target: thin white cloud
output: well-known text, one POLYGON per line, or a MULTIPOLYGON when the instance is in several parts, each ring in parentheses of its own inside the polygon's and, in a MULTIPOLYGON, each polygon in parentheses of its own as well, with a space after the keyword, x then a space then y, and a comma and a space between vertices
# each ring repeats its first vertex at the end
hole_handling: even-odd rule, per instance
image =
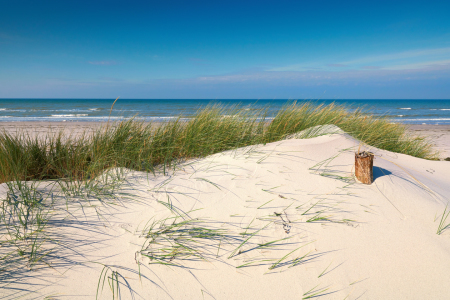
POLYGON ((377 62, 383 62, 403 59, 424 57, 431 56, 442 56, 440 55, 446 56, 450 56, 450 47, 445 48, 425 49, 413 50, 395 53, 381 55, 369 56, 359 58, 343 62, 340 63, 343 64, 353 65, 357 64, 365 64, 377 62))
POLYGON ((264 71, 249 73, 199 77, 191 80, 192 82, 203 83, 235 83, 264 82, 270 85, 287 84, 285 85, 298 84, 333 84, 352 83, 369 81, 385 82, 395 80, 415 79, 420 80, 428 80, 431 76, 434 78, 450 78, 450 60, 445 60, 441 61, 433 61, 425 63, 398 66, 388 69, 377 69, 375 68, 367 69, 334 71, 281 71, 276 72, 272 71, 264 71))
POLYGON ((305 69, 305 66, 302 64, 293 64, 295 65, 291 65, 283 67, 278 67, 269 69, 268 71, 282 72, 285 71, 300 71, 305 69))
POLYGON ((379 55, 365 56, 349 60, 325 64, 320 62, 300 64, 295 64, 271 69, 266 71, 284 72, 287 71, 306 71, 310 70, 314 67, 318 68, 322 68, 335 71, 339 71, 339 68, 358 69, 373 70, 377 69, 394 70, 416 69, 421 68, 427 68, 438 65, 447 64, 447 61, 450 60, 450 47, 445 48, 421 49, 379 55))
POLYGON ((421 62, 420 63, 404 64, 396 65, 383 68, 385 70, 412 70, 417 69, 415 70, 422 69, 436 68, 445 67, 450 67, 450 59, 446 59, 448 60, 431 61, 421 62))

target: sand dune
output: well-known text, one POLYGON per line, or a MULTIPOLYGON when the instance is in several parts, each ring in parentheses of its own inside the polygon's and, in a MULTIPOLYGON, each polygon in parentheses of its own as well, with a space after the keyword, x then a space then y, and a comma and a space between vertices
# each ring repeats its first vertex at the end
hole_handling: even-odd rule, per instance
POLYGON ((376 155, 374 166, 375 182, 371 185, 357 184, 352 176, 355 150, 360 143, 343 132, 306 139, 292 139, 230 151, 183 163, 166 174, 151 175, 139 172, 126 171, 126 182, 121 189, 108 197, 87 200, 80 198, 66 199, 55 192, 56 209, 52 211, 47 234, 60 244, 51 244, 45 263, 36 264, 31 272, 25 268, 5 272, 1 293, 7 300, 21 296, 25 299, 95 299, 110 299, 119 292, 122 299, 437 299, 447 299, 450 294, 450 228, 440 235, 436 233, 450 194, 450 167, 446 161, 430 161, 367 147, 376 155))

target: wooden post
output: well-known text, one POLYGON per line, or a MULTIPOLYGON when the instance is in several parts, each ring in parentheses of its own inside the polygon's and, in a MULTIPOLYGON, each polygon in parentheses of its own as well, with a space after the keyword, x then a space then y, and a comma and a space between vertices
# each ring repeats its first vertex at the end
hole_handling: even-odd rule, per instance
POLYGON ((367 184, 371 184, 373 181, 373 160, 374 156, 373 154, 369 152, 364 151, 359 153, 355 153, 355 175, 357 180, 362 183, 367 184))

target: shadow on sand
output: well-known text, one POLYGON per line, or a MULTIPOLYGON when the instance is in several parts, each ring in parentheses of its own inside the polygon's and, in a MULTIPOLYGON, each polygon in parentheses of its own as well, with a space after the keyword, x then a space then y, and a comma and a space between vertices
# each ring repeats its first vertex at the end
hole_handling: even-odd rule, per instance
POLYGON ((387 176, 392 175, 392 172, 386 169, 376 166, 374 166, 373 169, 373 178, 374 182, 375 180, 384 176, 387 176))

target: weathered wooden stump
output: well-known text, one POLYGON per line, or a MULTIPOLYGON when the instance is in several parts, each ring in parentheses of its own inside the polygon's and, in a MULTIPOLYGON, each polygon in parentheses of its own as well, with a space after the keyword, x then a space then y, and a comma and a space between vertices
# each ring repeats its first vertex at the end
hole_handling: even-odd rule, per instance
POLYGON ((374 156, 373 154, 369 152, 363 151, 364 152, 355 153, 355 175, 357 180, 362 183, 367 184, 371 184, 373 181, 373 162, 374 156))

